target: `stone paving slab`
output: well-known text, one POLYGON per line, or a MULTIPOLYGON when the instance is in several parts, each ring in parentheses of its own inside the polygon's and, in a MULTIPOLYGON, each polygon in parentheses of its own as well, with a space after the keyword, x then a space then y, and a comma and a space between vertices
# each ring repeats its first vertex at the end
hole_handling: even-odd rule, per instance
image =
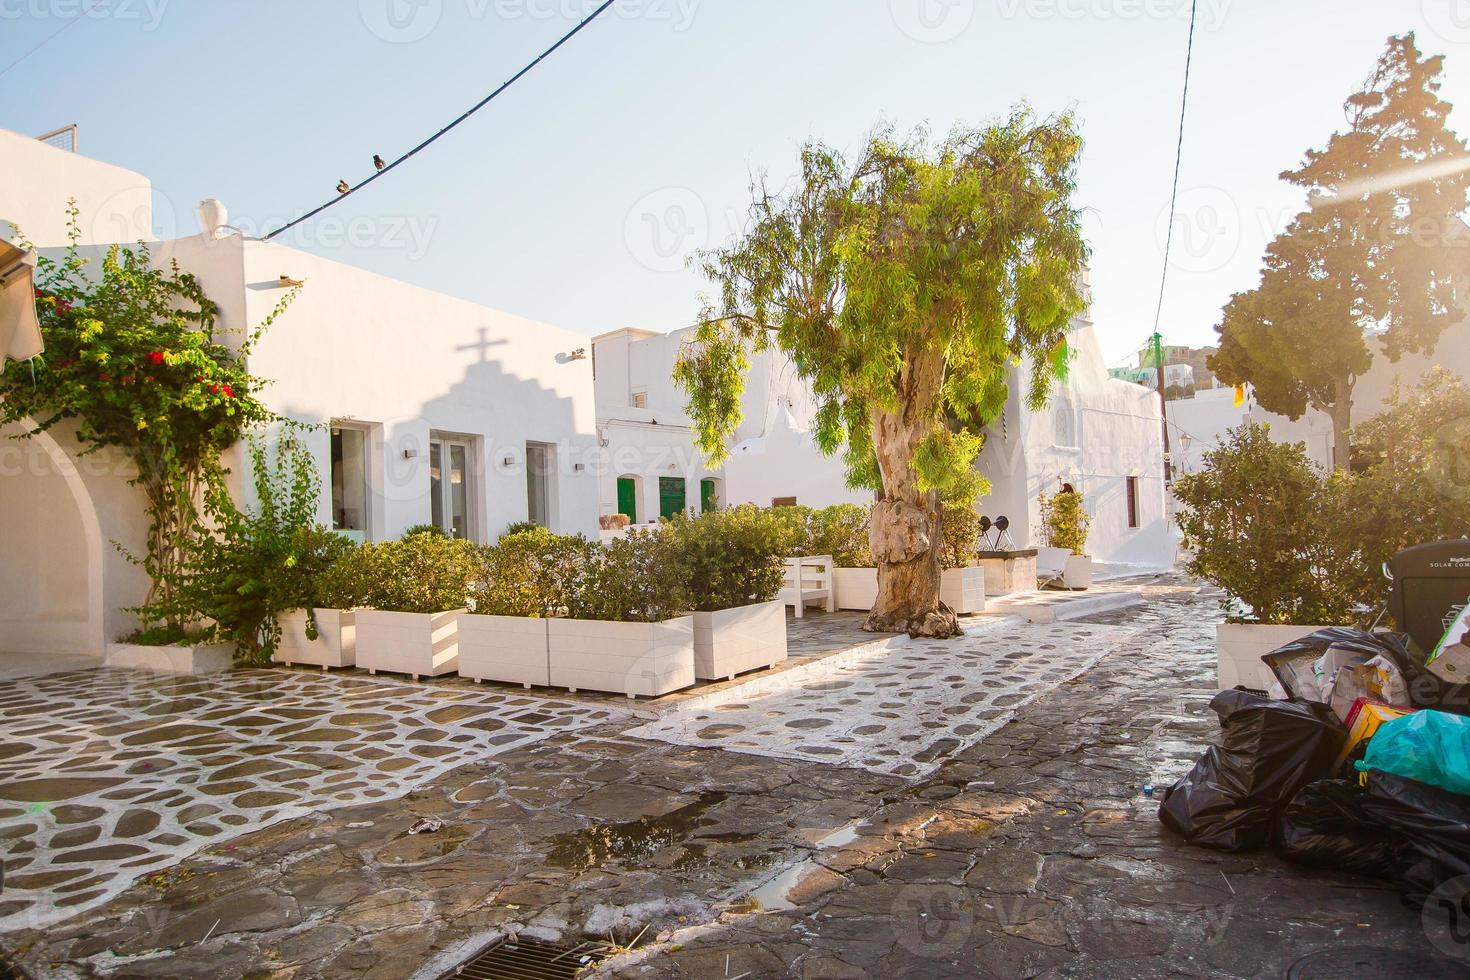
POLYGON ((4 891, 0 895, 0 932, 52 923, 109 900, 144 875, 177 862, 202 847, 315 811, 398 796, 456 767, 550 736, 623 717, 619 712, 550 699, 468 690, 448 690, 331 675, 250 670, 205 678, 177 678, 132 671, 100 669, 0 681, 0 845, 4 850, 4 891))
POLYGON ((999 729, 1020 707, 1090 667, 1133 632, 1125 627, 1065 624, 1031 627, 1011 619, 968 624, 965 638, 941 641, 895 638, 870 652, 865 649, 784 676, 793 682, 784 690, 754 689, 750 698, 712 705, 707 700, 663 712, 657 720, 628 731, 630 736, 787 759, 807 758, 907 778, 930 774, 948 757, 999 729))

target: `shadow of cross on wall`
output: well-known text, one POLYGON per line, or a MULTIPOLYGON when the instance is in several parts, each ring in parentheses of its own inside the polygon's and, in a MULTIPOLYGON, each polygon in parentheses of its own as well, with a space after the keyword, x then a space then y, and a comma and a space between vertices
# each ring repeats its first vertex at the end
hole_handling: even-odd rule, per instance
POLYGON ((487 355, 490 349, 494 347, 507 344, 508 340, 503 338, 495 340, 488 339, 488 328, 479 326, 476 331, 479 339, 475 342, 463 345, 457 345, 454 349, 458 351, 477 351, 479 363, 486 363, 489 359, 487 355))

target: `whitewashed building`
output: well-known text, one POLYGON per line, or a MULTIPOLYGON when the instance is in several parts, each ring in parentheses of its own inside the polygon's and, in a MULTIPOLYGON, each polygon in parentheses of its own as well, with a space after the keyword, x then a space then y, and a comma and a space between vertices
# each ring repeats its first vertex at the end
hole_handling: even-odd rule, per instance
MULTIPOLYGON (((742 402, 742 420, 724 468, 711 470, 694 446, 685 394, 675 386, 670 373, 681 346, 692 338, 693 327, 665 334, 626 328, 594 339, 599 433, 606 461, 601 490, 601 513, 628 513, 639 522, 656 521, 661 514, 727 503, 828 505, 872 502, 872 492, 848 488, 841 458, 821 455, 811 436, 817 402, 787 357, 773 350, 753 357, 742 402)), ((1037 413, 1024 406, 1022 374, 1013 368, 1010 399, 1002 418, 992 425, 978 467, 992 483, 992 492, 976 505, 984 515, 1010 518, 1012 539, 1019 548, 1039 543, 1038 495, 1070 486, 1082 492, 1093 523, 1088 549, 1098 561, 1166 568, 1175 560, 1175 538, 1166 514, 1163 473, 1162 423, 1157 393, 1108 375, 1089 319, 1075 322, 1070 335, 1075 357, 1069 377, 1047 408, 1037 413)))
MULTIPOLYGON (((222 224, 223 215, 214 207, 200 209, 207 227, 194 236, 149 245, 157 261, 174 260, 197 277, 219 309, 218 334, 239 338, 262 321, 295 281, 305 283, 299 295, 257 345, 248 364, 252 374, 271 381, 261 396, 278 414, 317 426, 306 437, 321 476, 320 521, 361 540, 392 539, 414 524, 436 523, 454 536, 492 542, 511 522, 532 520, 563 532, 596 533, 598 508, 596 416, 588 338, 351 267, 285 246, 252 240, 222 224)), ((126 461, 106 453, 81 457, 65 429, 37 439, 0 441, 0 651, 102 654, 106 642, 133 627, 121 608, 138 604, 147 589, 140 570, 120 557, 112 541, 140 554, 147 522, 126 461)), ((13 242, 16 226, 45 253, 58 254, 66 240, 64 212, 73 197, 81 213, 83 245, 151 239, 151 189, 145 177, 0 130, 0 235, 13 242)), ((238 487, 248 485, 247 465, 238 451, 230 461, 238 487)))

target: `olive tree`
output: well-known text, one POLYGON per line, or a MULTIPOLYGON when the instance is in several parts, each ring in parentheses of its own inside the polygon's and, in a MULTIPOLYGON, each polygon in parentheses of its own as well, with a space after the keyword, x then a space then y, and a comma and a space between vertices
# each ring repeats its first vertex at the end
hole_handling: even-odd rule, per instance
POLYGON ((676 365, 675 378, 688 393, 699 446, 715 462, 723 460, 740 418, 744 382, 752 354, 773 349, 788 358, 816 397, 815 440, 824 454, 844 453, 849 485, 876 491, 869 539, 878 570, 879 594, 864 628, 938 637, 958 635, 956 615, 939 601, 942 535, 941 502, 968 507, 986 487, 973 471, 986 424, 997 417, 1007 401, 1009 369, 1025 363, 1028 401, 1039 408, 1068 364, 1067 325, 1085 306, 1081 276, 1087 257, 1073 197, 1081 139, 1069 114, 1041 121, 1023 106, 1001 121, 956 131, 935 146, 921 134, 901 140, 884 130, 871 137, 853 161, 815 141, 802 148, 800 177, 783 193, 757 180, 747 231, 733 245, 704 256, 705 271, 720 292, 676 365))

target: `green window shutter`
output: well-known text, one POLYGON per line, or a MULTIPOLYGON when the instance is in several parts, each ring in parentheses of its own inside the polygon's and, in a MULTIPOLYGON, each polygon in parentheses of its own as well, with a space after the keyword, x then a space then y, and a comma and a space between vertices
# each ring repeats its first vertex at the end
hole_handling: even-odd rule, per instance
POLYGON ((717 509, 716 485, 714 479, 706 479, 701 482, 701 512, 706 513, 711 512, 717 509))
POLYGON ((638 522, 636 483, 632 478, 618 478, 617 485, 618 512, 624 514, 634 523, 638 522))
POLYGON ((684 512, 686 505, 686 482, 683 478, 659 477, 660 501, 660 511, 661 517, 672 518, 684 512))

